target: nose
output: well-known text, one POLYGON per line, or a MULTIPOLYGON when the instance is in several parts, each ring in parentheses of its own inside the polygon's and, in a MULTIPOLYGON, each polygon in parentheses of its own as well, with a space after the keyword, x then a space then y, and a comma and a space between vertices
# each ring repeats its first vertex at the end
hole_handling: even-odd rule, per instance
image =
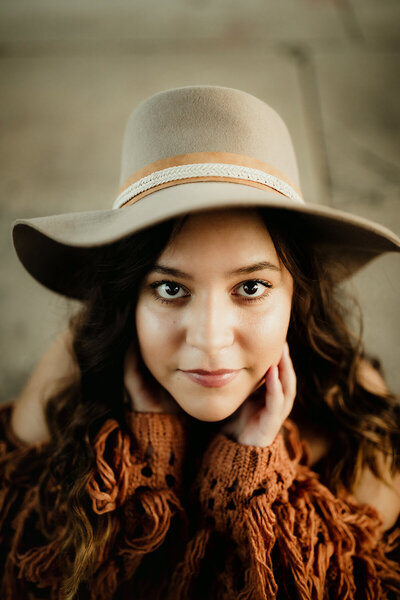
POLYGON ((231 346, 234 341, 234 327, 232 309, 224 299, 215 297, 210 295, 203 298, 198 298, 191 303, 191 309, 187 315, 186 334, 186 342, 188 345, 210 354, 231 346))

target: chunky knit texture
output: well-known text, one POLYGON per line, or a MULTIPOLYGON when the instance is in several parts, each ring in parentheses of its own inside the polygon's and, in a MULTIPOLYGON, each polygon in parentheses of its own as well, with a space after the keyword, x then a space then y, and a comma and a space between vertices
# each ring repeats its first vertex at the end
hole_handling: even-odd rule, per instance
MULTIPOLYGON (((293 422, 287 420, 273 443, 265 448, 242 445, 220 433, 215 434, 201 456, 195 438, 191 439, 188 415, 136 413, 126 411, 129 434, 123 433, 117 421, 110 419, 105 422, 94 440, 96 470, 86 490, 94 516, 109 513, 115 516, 113 537, 98 559, 95 576, 78 591, 80 600, 162 600, 212 600, 329 599, 394 599, 400 597, 399 553, 400 522, 383 535, 380 515, 371 506, 359 504, 344 490, 335 497, 308 466, 307 448, 293 422), (185 467, 189 456, 199 465, 194 473, 185 467)), ((46 540, 39 527, 37 483, 43 464, 41 460, 45 443, 29 446, 20 441, 10 428, 11 403, 0 407, 0 471, 3 479, 0 494, 0 597, 5 600, 62 600, 60 589, 62 570, 57 551, 65 520, 64 506, 52 515, 53 537, 46 540), (35 467, 35 477, 9 480, 7 466, 23 454, 35 467)), ((49 492, 56 497, 57 489, 55 485, 49 492)))
POLYGON ((111 511, 121 504, 138 489, 165 490, 174 486, 176 481, 180 484, 185 446, 184 417, 170 414, 150 413, 134 413, 126 411, 126 420, 135 441, 135 447, 131 449, 131 441, 128 435, 123 436, 117 420, 108 419, 96 437, 94 444, 97 460, 97 468, 98 472, 89 485, 88 490, 93 502, 93 511, 99 514, 111 511), (112 453, 110 463, 106 459, 107 444, 112 447, 107 450, 112 453))

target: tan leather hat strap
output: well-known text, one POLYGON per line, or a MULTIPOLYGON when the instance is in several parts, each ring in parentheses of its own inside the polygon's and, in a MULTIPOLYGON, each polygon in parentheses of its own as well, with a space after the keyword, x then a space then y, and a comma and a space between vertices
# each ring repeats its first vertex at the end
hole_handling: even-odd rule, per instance
POLYGON ((204 152, 178 155, 157 161, 139 170, 125 181, 119 190, 119 194, 113 206, 114 209, 133 204, 146 195, 155 191, 178 184, 205 181, 217 181, 237 183, 263 189, 270 188, 296 202, 305 203, 300 191, 287 176, 274 167, 256 159, 236 154, 219 152, 204 152))

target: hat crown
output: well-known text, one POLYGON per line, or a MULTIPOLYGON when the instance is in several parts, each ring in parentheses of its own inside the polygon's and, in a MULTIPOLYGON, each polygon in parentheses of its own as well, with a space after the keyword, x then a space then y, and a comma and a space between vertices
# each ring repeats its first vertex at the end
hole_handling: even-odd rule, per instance
POLYGON ((299 176, 296 158, 291 137, 286 125, 277 112, 264 102, 248 93, 230 88, 218 86, 188 86, 164 91, 144 100, 130 115, 125 132, 123 146, 120 185, 140 169, 159 160, 178 155, 202 152, 217 152, 232 153, 257 159, 266 163, 282 172, 299 187, 299 176))

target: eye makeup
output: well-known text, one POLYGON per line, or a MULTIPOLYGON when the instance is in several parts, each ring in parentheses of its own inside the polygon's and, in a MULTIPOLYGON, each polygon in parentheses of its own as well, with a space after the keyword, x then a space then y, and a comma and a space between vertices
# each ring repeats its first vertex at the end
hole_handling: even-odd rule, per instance
MULTIPOLYGON (((157 300, 165 304, 177 303, 179 300, 183 300, 190 297, 190 291, 184 286, 173 280, 162 280, 160 281, 156 281, 149 284, 153 297, 157 300), (171 295, 170 297, 162 296, 159 290, 163 286, 168 286, 172 289, 176 289, 176 294, 171 295), (178 296, 179 290, 182 290, 184 293, 178 296)), ((251 303, 260 302, 270 295, 270 291, 273 287, 271 283, 267 281, 258 279, 250 279, 241 282, 232 289, 236 291, 242 287, 256 284, 265 288, 263 293, 256 296, 251 295, 247 296, 239 293, 233 293, 233 296, 238 297, 240 302, 251 303)))

